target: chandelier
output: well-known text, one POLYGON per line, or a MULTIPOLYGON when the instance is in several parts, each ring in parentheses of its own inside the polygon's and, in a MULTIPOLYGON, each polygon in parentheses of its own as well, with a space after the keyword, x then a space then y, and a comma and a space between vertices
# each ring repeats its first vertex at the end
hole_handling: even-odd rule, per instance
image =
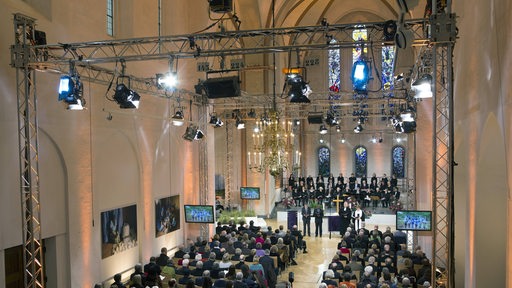
POLYGON ((280 121, 279 112, 273 108, 268 114, 264 113, 260 120, 256 121, 253 134, 253 150, 248 152, 248 166, 252 172, 265 173, 267 168, 270 174, 275 177, 281 175, 285 170, 292 169, 299 169, 301 152, 296 150, 293 156, 293 149, 295 142, 295 135, 293 132, 293 125, 291 121, 280 121))

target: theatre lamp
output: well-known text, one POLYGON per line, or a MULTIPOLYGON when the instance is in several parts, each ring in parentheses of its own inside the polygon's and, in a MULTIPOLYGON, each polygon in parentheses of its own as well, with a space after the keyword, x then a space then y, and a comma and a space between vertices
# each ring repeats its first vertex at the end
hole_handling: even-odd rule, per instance
POLYGON ((411 88, 415 93, 414 98, 432 98, 433 96, 432 87, 432 83, 433 77, 429 74, 425 74, 413 82, 411 88))
POLYGON ((134 109, 132 108, 138 109, 140 100, 140 95, 134 91, 132 90, 123 83, 118 83, 115 90, 114 99, 119 105, 121 109, 134 109))
POLYGON ((178 107, 173 116, 171 117, 172 123, 175 126, 183 126, 184 122, 184 117, 183 110, 180 108, 182 107, 178 107))
POLYGON ((59 95, 58 100, 67 103, 67 110, 82 110, 84 109, 83 105, 85 105, 85 101, 82 96, 83 88, 82 84, 79 80, 78 76, 74 77, 68 75, 64 75, 60 77, 59 90, 59 95))
POLYGON ((367 88, 367 86, 370 76, 369 66, 367 62, 363 60, 358 60, 353 64, 351 78, 354 90, 360 92, 366 92, 367 88))

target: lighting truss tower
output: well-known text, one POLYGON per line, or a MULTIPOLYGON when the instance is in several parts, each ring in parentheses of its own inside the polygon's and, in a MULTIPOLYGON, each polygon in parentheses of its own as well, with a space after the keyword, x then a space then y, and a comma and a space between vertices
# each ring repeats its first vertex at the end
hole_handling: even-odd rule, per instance
POLYGON ((226 208, 231 208, 232 181, 231 176, 233 172, 233 154, 232 149, 233 149, 232 145, 233 139, 233 126, 230 121, 226 121, 225 128, 226 126, 226 164, 225 187, 225 202, 226 208))
MULTIPOLYGON (((199 158, 199 200, 201 205, 209 204, 209 200, 208 169, 208 146, 207 137, 203 137, 199 143, 199 152, 198 150, 199 158)), ((202 100, 198 108, 198 114, 199 116, 198 123, 207 123, 206 121, 208 120, 205 115, 207 115, 207 104, 202 100)), ((209 225, 203 223, 200 227, 200 236, 204 239, 209 239, 209 225)))
MULTIPOLYGON (((407 143, 408 145, 407 152, 407 166, 406 191, 405 189, 407 199, 406 206, 407 204, 406 210, 415 210, 417 206, 416 199, 416 142, 416 133, 411 133, 413 134, 409 134, 407 143)), ((407 244, 407 248, 411 250, 416 246, 417 242, 417 233, 412 231, 408 231, 407 244)))
POLYGON ((35 81, 36 74, 34 69, 30 68, 28 64, 33 61, 30 49, 35 38, 35 19, 19 14, 14 14, 14 21, 15 43, 11 48, 11 66, 16 68, 19 146, 20 172, 20 189, 21 195, 23 243, 24 249, 23 255, 24 273, 24 287, 44 287, 43 262, 43 253, 40 216, 39 169, 37 105, 37 97, 35 81))
POLYGON ((436 1, 433 1, 435 13, 431 16, 432 38, 434 45, 432 51, 434 69, 433 74, 433 90, 434 94, 433 105, 433 131, 434 135, 433 144, 433 236, 433 256, 432 284, 436 283, 434 278, 437 270, 441 271, 440 285, 448 288, 455 287, 454 278, 454 201, 453 167, 454 141, 453 136, 454 132, 453 109, 453 71, 452 67, 453 49, 456 38, 456 16, 450 13, 450 7, 436 7, 436 1))

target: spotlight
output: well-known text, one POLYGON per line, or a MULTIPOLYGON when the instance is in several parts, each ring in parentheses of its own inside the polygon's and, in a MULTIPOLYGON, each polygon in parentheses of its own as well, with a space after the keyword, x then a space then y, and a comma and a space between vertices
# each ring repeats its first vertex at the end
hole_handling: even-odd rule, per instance
POLYGON ((383 141, 383 139, 381 135, 378 140, 379 143, 382 143, 383 141))
POLYGON ((236 121, 236 125, 237 129, 242 130, 240 129, 245 129, 245 122, 241 119, 237 117, 236 121))
POLYGON ((432 98, 433 94, 431 85, 433 80, 431 75, 429 74, 425 74, 419 78, 415 81, 413 82, 411 87, 412 89, 415 93, 414 98, 432 98))
POLYGON ((210 124, 215 128, 222 127, 224 124, 224 122, 218 117, 214 114, 212 114, 210 119, 209 124, 210 124))
POLYGON ((299 119, 295 119, 294 121, 294 125, 297 126, 301 125, 300 124, 300 120, 299 119))
POLYGON ((324 144, 325 140, 322 138, 319 139, 320 144, 324 144))
POLYGON ((175 126, 183 126, 184 122, 184 118, 183 111, 180 109, 175 112, 175 113, 172 117, 172 124, 175 126))
POLYGON ((156 74, 156 78, 157 88, 163 90, 163 89, 167 90, 171 90, 175 88, 178 82, 177 79, 177 74, 172 72, 168 72, 170 73, 162 74, 156 74))
POLYGON ((369 67, 366 61, 362 60, 357 60, 353 65, 351 77, 354 90, 360 92, 364 92, 367 90, 367 86, 369 79, 369 67))
POLYGON ((341 129, 340 125, 336 125, 336 132, 338 132, 338 134, 341 130, 341 129))
POLYGON ((319 131, 320 134, 324 135, 328 133, 328 129, 323 125, 321 125, 319 131))
POLYGON ((343 143, 343 145, 346 141, 346 140, 343 136, 341 139, 341 143, 343 143))
POLYGON ((76 76, 76 83, 71 76, 65 75, 60 78, 59 89, 59 95, 58 100, 63 101, 68 104, 67 110, 83 110, 84 108, 85 101, 82 96, 83 88, 82 84, 76 76))
POLYGON ((119 104, 121 109, 131 109, 133 108, 138 109, 140 100, 140 98, 139 94, 132 90, 128 88, 125 84, 121 83, 116 86, 116 88, 114 96, 114 100, 119 104))
POLYGON ((199 130, 197 126, 191 125, 187 127, 185 132, 182 137, 184 139, 188 141, 199 140, 205 137, 204 133, 200 130, 199 130))
POLYGON ((414 116, 414 112, 410 110, 404 110, 400 115, 400 119, 401 117, 402 122, 414 122, 415 120, 414 116))
POLYGON ((372 136, 371 142, 375 144, 377 143, 377 138, 374 136, 372 136))
POLYGON ((310 99, 308 98, 312 91, 308 83, 306 83, 300 75, 295 73, 289 73, 286 75, 287 79, 287 84, 291 86, 288 92, 288 96, 291 97, 290 102, 293 103, 311 103, 310 99))
POLYGON ((335 126, 339 124, 339 120, 338 119, 333 111, 329 111, 327 114, 326 119, 326 123, 330 126, 335 126))
POLYGON ((360 124, 359 124, 354 128, 354 132, 357 133, 359 133, 363 131, 364 130, 362 125, 360 124))

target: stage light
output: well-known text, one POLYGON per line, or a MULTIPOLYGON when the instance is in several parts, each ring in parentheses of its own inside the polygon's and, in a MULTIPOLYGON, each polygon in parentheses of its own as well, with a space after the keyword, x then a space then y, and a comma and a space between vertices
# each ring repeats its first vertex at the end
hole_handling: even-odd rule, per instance
POLYGON ((341 143, 343 144, 347 141, 346 140, 343 136, 341 139, 341 143))
POLYGON ((320 144, 324 144, 325 140, 322 138, 319 139, 320 144))
POLYGON ((286 74, 287 83, 290 87, 288 92, 288 96, 291 97, 290 102, 293 103, 311 103, 310 99, 308 98, 312 91, 308 83, 306 83, 300 75, 296 74, 286 74))
POLYGON ((372 143, 376 144, 377 143, 377 139, 376 136, 372 136, 371 141, 372 143))
POLYGON ((354 128, 354 132, 357 133, 359 133, 363 131, 364 129, 362 125, 360 124, 359 124, 354 128))
POLYGON ((425 74, 413 82, 411 87, 412 89, 415 93, 414 98, 431 98, 433 97, 432 86, 432 76, 429 74, 425 74))
POLYGON ((222 127, 224 124, 224 122, 218 117, 214 114, 212 114, 210 119, 209 124, 210 124, 215 128, 222 127))
POLYGON ((300 120, 299 119, 295 119, 294 121, 294 125, 297 126, 301 125, 300 124, 300 120))
POLYGON ((199 130, 197 126, 193 125, 191 125, 187 127, 185 132, 182 137, 184 139, 188 141, 199 140, 205 137, 204 133, 200 130, 199 130))
POLYGON ((121 83, 117 84, 114 96, 114 100, 119 104, 121 109, 134 109, 132 108, 138 109, 140 100, 140 98, 139 94, 132 90, 128 88, 125 84, 121 83))
POLYGON ((339 124, 339 120, 338 119, 333 111, 329 111, 327 114, 326 119, 326 123, 330 126, 335 126, 339 124))
POLYGON ((241 119, 237 117, 236 121, 236 125, 237 129, 242 130, 240 129, 245 129, 245 122, 241 119))
POLYGON ((61 76, 59 86, 59 91, 58 89, 59 95, 58 100, 67 103, 67 110, 84 110, 85 101, 82 96, 83 91, 83 87, 81 82, 79 80, 76 76, 74 82, 73 77, 66 75, 61 76))
POLYGON ((415 121, 414 112, 410 110, 404 110, 400 115, 400 119, 401 117, 402 122, 413 122, 415 121))
POLYGON ((319 131, 320 134, 323 135, 327 134, 328 133, 328 129, 323 125, 321 125, 319 131))
POLYGON ((184 115, 182 110, 180 109, 179 108, 171 118, 173 126, 183 126, 184 122, 184 115))
POLYGON ((157 88, 163 90, 163 89, 167 90, 171 90, 175 88, 176 88, 177 82, 178 84, 177 74, 173 72, 168 72, 170 73, 162 74, 156 74, 156 78, 157 88))
POLYGON ((367 86, 369 79, 369 67, 366 61, 362 60, 357 60, 353 65, 351 77, 352 82, 354 90, 360 92, 364 92, 367 90, 367 86))
POLYGON ((341 127, 338 125, 336 125, 336 132, 340 133, 339 132, 341 131, 341 127))

